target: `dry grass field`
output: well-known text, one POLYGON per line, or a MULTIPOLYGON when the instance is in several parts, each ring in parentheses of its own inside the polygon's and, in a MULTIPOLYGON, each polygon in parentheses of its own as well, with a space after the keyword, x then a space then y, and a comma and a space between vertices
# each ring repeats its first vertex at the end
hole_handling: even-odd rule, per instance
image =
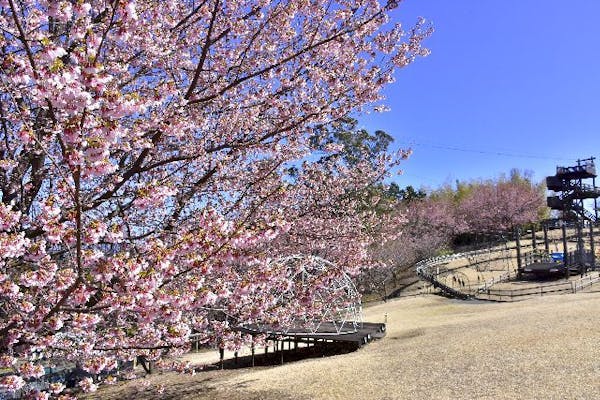
POLYGON ((388 319, 388 336, 353 353, 329 357, 308 359, 275 367, 200 372, 195 375, 155 374, 143 380, 103 389, 90 398, 122 400, 131 399, 211 399, 215 400, 352 399, 600 399, 600 293, 582 293, 574 295, 547 296, 514 303, 498 303, 452 300, 434 296, 424 296, 397 300, 369 307, 365 311, 365 321, 383 322, 386 314, 388 319), (164 391, 158 394, 155 389, 162 385, 164 391))

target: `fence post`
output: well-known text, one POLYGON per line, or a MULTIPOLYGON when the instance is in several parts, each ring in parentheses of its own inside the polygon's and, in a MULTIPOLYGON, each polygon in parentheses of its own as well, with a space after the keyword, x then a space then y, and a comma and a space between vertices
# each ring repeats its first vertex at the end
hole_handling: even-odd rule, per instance
POLYGON ((570 275, 569 271, 568 250, 567 244, 566 229, 566 225, 564 221, 562 221, 562 230, 563 252, 563 265, 565 269, 565 277, 568 281, 570 275))
POLYGON ((521 255, 520 234, 520 227, 517 227, 516 230, 516 243, 517 249, 516 247, 517 253, 517 264, 519 272, 521 271, 522 264, 521 255))
POLYGON ((542 228, 543 226, 544 238, 545 250, 548 254, 550 253, 549 249, 548 232, 548 227, 546 223, 543 223, 542 228))
POLYGON ((596 270, 595 250, 594 241, 594 235, 593 222, 590 222, 589 227, 590 243, 591 257, 591 261, 590 266, 592 270, 596 270))

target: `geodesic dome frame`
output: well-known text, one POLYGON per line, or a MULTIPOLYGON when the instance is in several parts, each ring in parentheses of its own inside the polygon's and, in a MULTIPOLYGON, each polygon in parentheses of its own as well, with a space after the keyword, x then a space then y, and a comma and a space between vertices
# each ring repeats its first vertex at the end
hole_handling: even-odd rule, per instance
POLYGON ((333 263, 320 257, 303 255, 293 255, 272 260, 270 264, 273 269, 280 270, 291 283, 277 298, 276 303, 278 307, 294 310, 294 306, 299 304, 305 296, 313 303, 307 309, 318 310, 319 314, 304 313, 295 314, 289 323, 278 326, 258 323, 244 326, 244 330, 275 335, 291 336, 303 334, 336 335, 355 333, 362 327, 362 307, 359 293, 350 276, 333 263))
POLYGON ((314 301, 324 302, 323 311, 320 320, 300 315, 297 320, 302 326, 307 327, 312 334, 324 328, 323 323, 327 323, 327 330, 334 334, 349 333, 355 332, 362 326, 362 307, 359 293, 349 275, 345 272, 340 270, 336 265, 329 261, 317 256, 294 255, 277 259, 271 262, 286 266, 292 281, 299 283, 288 292, 282 294, 280 298, 299 295, 293 289, 301 288, 312 283, 320 277, 326 275, 331 271, 336 271, 334 279, 328 280, 329 285, 319 287, 314 293, 314 301))

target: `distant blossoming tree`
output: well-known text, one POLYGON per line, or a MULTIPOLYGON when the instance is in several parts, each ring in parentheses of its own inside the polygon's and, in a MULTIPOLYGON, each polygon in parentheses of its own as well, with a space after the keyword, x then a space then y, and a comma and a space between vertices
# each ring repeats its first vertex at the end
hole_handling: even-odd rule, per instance
POLYGON ((510 231, 520 225, 537 222, 545 206, 543 189, 526 179, 515 179, 509 180, 501 179, 499 180, 474 184, 468 194, 459 202, 457 210, 457 218, 466 224, 465 230, 472 233, 494 233, 510 231))
POLYGON ((362 276, 360 282, 365 289, 376 292, 383 296, 389 294, 389 290, 396 288, 403 281, 411 282, 417 279, 412 267, 420 260, 434 255, 449 244, 457 226, 454 211, 454 204, 446 198, 426 197, 423 191, 416 192, 412 187, 408 187, 405 192, 414 192, 396 205, 396 209, 392 215, 402 216, 395 226, 396 236, 388 241, 381 241, 371 246, 371 251, 376 259, 384 265, 379 268, 365 271, 362 276), (421 193, 415 198, 414 193, 421 193))
POLYGON ((513 169, 509 178, 503 177, 487 181, 476 181, 458 184, 456 188, 444 187, 432 192, 427 197, 409 187, 401 192, 411 194, 398 203, 396 212, 403 216, 403 221, 395 228, 402 233, 397 238, 372 247, 373 254, 385 266, 374 270, 369 270, 362 274, 361 284, 364 289, 385 294, 389 288, 394 288, 406 275, 414 277, 412 268, 417 261, 432 256, 454 244, 463 241, 463 234, 470 242, 479 238, 502 237, 506 239, 513 229, 519 226, 538 222, 546 211, 543 187, 533 182, 527 175, 523 176, 519 171, 513 169))
MULTIPOLYGON (((427 52, 420 44, 430 31, 420 22, 407 33, 398 26, 384 27, 395 0, 382 5, 377 0, 297 1, 271 2, 260 0, 159 1, 155 0, 0 0, 0 196, 0 368, 12 368, 15 372, 0 379, 0 387, 16 390, 43 372, 39 363, 27 361, 34 352, 77 360, 91 374, 115 367, 115 360, 140 355, 155 359, 168 349, 183 349, 191 331, 199 332, 204 340, 239 341, 229 324, 264 320, 283 313, 273 310, 275 284, 287 284, 282 271, 270 269, 269 259, 277 255, 276 239, 279 235, 305 232, 295 251, 320 249, 344 268, 353 268, 365 258, 364 214, 334 211, 355 201, 347 194, 373 182, 395 160, 387 156, 350 166, 339 156, 321 163, 310 157, 314 150, 335 155, 339 148, 314 144, 314 129, 380 100, 380 89, 392 80, 393 71, 427 52), (322 234, 339 234, 336 246, 323 248, 322 234), (296 167, 294 178, 287 172, 296 167)), ((80 387, 95 390, 94 382, 82 381, 80 387)))

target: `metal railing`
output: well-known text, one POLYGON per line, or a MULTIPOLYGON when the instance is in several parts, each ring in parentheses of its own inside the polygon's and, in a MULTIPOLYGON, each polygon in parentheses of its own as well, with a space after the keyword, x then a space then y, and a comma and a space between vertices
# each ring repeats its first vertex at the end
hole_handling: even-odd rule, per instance
POLYGON ((509 281, 517 276, 516 272, 509 271, 493 278, 479 286, 473 294, 462 292, 454 288, 449 287, 437 279, 437 271, 439 266, 458 259, 470 257, 490 251, 487 249, 467 252, 429 258, 421 261, 415 265, 418 276, 431 283, 433 287, 440 290, 450 296, 460 298, 473 298, 482 300, 505 301, 515 301, 534 296, 541 296, 551 294, 572 293, 576 293, 594 285, 600 283, 600 274, 596 275, 586 275, 577 280, 533 286, 525 288, 509 289, 501 289, 493 288, 494 285, 509 281), (436 272, 432 271, 435 267, 436 272))
POLYGON ((565 281, 557 283, 514 289, 500 289, 488 288, 478 293, 477 298, 484 300, 502 301, 502 302, 522 300, 528 298, 553 294, 561 294, 576 293, 594 285, 600 283, 600 276, 587 276, 575 281, 565 281))

